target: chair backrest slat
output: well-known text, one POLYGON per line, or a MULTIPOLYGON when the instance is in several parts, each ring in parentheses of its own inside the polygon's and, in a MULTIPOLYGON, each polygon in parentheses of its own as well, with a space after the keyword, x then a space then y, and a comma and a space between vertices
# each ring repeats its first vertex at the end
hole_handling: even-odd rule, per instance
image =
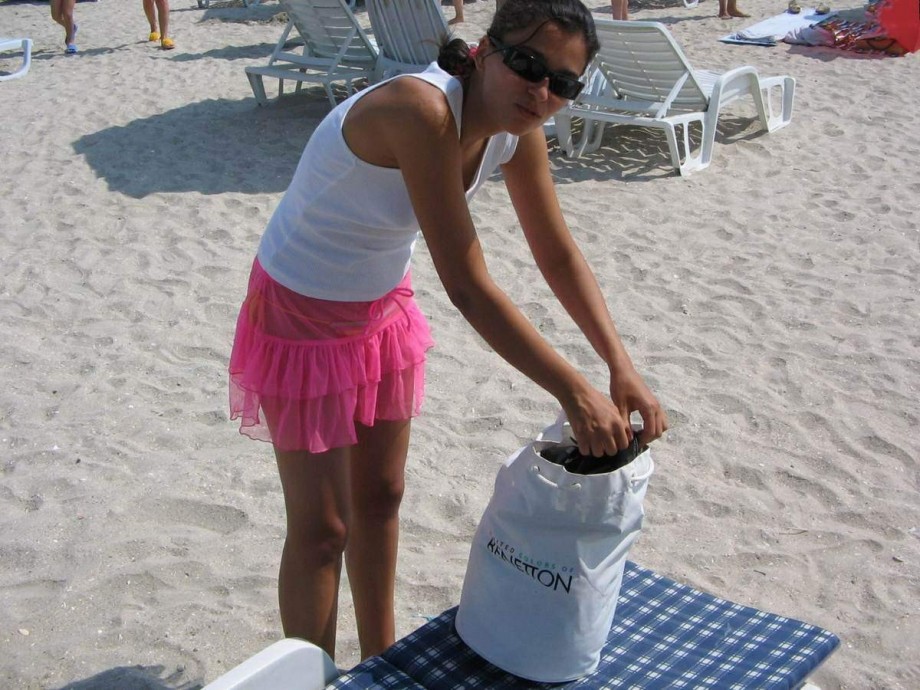
POLYGON ((662 25, 650 22, 603 20, 595 21, 601 46, 594 63, 607 78, 620 99, 664 103, 671 99, 671 108, 677 110, 696 110, 705 109, 709 97, 694 76, 687 58, 662 25), (672 93, 674 87, 686 74, 686 79, 677 95, 672 93))
POLYGON ((436 0, 367 0, 367 7, 372 28, 383 56, 395 62, 411 65, 425 66, 436 59, 441 45, 448 35, 447 24, 436 0))
POLYGON ((341 55, 346 62, 373 62, 376 57, 374 49, 344 0, 278 0, 305 42, 305 54, 331 59, 341 55))

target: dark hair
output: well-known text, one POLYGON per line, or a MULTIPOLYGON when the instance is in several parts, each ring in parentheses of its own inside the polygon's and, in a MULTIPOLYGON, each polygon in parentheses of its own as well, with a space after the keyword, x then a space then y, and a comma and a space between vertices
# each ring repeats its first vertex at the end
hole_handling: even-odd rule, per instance
MULTIPOLYGON (((571 34, 580 33, 584 37, 588 53, 588 63, 592 60, 599 48, 599 44, 592 15, 585 5, 579 0, 506 0, 494 16, 487 33, 500 39, 510 32, 540 23, 553 22, 566 32, 571 34)), ((441 48, 438 57, 438 65, 447 72, 465 79, 472 73, 474 63, 469 44, 459 38, 449 39, 441 48)))

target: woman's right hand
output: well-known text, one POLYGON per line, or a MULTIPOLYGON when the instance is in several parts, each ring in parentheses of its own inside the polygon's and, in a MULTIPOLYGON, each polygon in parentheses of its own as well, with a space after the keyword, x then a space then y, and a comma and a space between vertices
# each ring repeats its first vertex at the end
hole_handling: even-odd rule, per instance
POLYGON ((581 454, 597 457, 616 454, 618 450, 628 447, 632 437, 632 432, 628 418, 624 419, 620 411, 610 398, 590 386, 586 380, 581 379, 571 392, 559 400, 565 412, 581 454))

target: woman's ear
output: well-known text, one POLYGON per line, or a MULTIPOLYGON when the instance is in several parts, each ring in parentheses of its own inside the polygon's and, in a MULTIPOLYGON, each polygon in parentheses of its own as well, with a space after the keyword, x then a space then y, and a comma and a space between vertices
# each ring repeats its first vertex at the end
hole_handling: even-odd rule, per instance
POLYGON ((483 65, 483 59, 492 49, 492 45, 487 35, 484 35, 480 40, 477 46, 473 50, 473 57, 477 70, 481 70, 483 65))

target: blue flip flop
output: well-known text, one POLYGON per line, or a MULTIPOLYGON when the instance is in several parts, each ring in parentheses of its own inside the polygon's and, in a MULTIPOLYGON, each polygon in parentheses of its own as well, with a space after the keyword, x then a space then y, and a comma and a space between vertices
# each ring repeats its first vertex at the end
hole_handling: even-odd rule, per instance
MULTIPOLYGON (((76 45, 75 42, 66 44, 65 53, 68 54, 77 54, 78 50, 76 45)), ((74 42, 78 29, 78 25, 74 23, 73 36, 74 42)))

